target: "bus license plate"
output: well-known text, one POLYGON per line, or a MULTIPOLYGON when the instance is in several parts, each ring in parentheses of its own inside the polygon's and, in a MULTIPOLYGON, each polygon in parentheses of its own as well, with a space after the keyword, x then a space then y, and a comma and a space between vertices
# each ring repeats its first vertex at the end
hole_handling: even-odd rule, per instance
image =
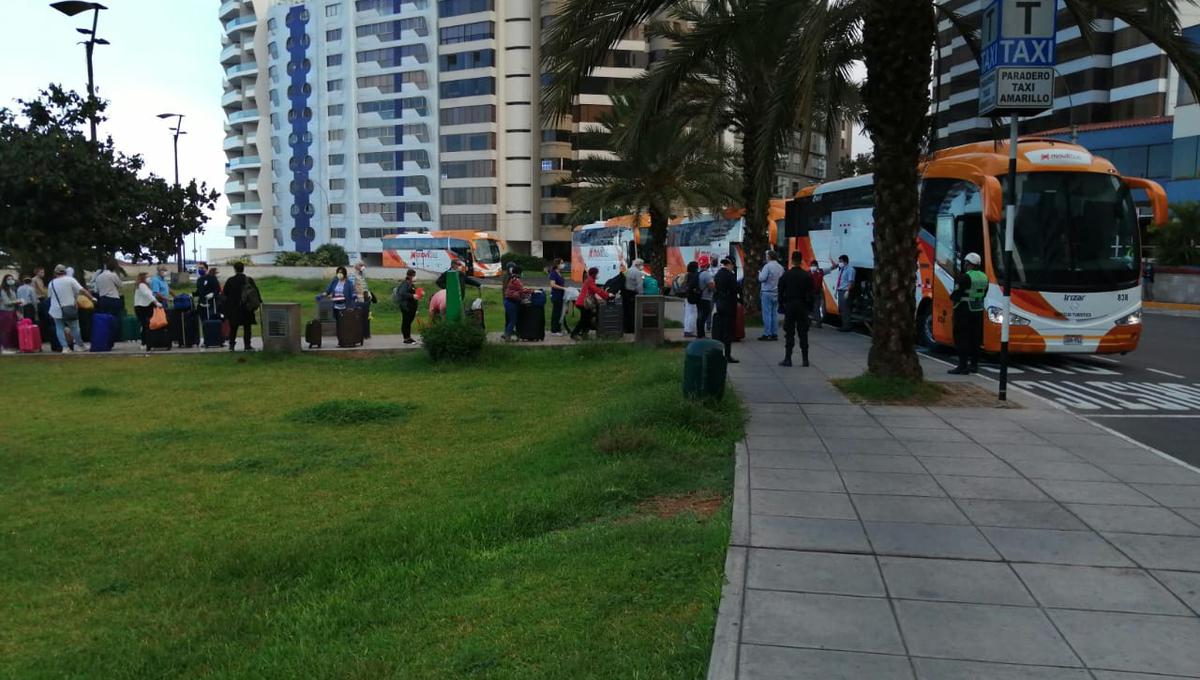
POLYGON ((1065 335, 1063 343, 1065 345, 1083 345, 1083 339, 1081 335, 1065 335))

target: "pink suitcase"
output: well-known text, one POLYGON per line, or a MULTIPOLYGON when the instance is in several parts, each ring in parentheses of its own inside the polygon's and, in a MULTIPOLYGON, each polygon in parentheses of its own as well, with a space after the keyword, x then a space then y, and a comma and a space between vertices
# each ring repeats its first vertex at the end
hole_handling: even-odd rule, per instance
POLYGON ((20 352, 25 353, 33 353, 42 351, 42 342, 39 328, 29 319, 21 319, 18 324, 18 347, 20 352))

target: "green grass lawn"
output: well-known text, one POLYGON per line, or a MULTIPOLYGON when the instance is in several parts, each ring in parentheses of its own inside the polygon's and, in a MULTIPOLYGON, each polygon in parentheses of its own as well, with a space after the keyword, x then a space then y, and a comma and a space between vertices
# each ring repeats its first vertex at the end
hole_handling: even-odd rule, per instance
POLYGON ((729 529, 728 502, 714 515, 657 516, 646 502, 681 495, 729 498, 733 443, 741 429, 740 409, 728 400, 715 409, 680 400, 679 350, 591 344, 567 348, 490 347, 478 364, 436 368, 420 353, 377 355, 82 357, 9 359, 0 380, 8 395, 23 395, 6 420, 0 463, 0 677, 439 678, 698 678, 706 669, 729 529))

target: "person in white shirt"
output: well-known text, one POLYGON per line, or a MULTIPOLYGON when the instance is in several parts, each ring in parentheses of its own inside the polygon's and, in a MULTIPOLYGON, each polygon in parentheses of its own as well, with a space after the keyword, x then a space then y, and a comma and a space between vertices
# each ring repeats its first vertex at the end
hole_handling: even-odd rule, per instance
POLYGON ((763 332, 759 339, 761 341, 774 341, 778 339, 778 283, 784 272, 784 268, 777 261, 777 253, 773 250, 768 250, 765 254, 766 260, 758 275, 758 279, 760 283, 760 296, 763 325, 763 332))
POLYGON ((850 332, 852 328, 851 310, 852 306, 856 271, 850 265, 848 256, 844 254, 838 257, 837 265, 837 277, 835 286, 838 308, 841 324, 838 330, 844 332, 850 332))
POLYGON ((623 309, 623 318, 624 332, 631 334, 634 330, 636 296, 643 294, 644 288, 644 261, 638 258, 633 260, 625 273, 625 284, 621 294, 623 309))
POLYGON ((73 352, 77 341, 81 349, 86 350, 86 345, 82 342, 76 298, 81 294, 91 299, 95 299, 91 292, 84 288, 71 276, 67 275, 68 268, 60 264, 55 267, 55 277, 48 286, 50 305, 50 316, 54 321, 57 340, 67 353, 73 352), (65 332, 68 326, 71 334, 69 340, 65 332))
POLYGON ((116 272, 116 262, 110 262, 105 268, 94 277, 93 282, 95 291, 98 298, 96 312, 112 315, 118 317, 123 314, 124 306, 121 297, 121 278, 116 272))
POLYGON ((148 273, 142 272, 137 275, 136 286, 134 296, 134 311, 142 330, 141 337, 143 346, 148 350, 149 324, 155 307, 162 306, 156 297, 148 281, 148 273))

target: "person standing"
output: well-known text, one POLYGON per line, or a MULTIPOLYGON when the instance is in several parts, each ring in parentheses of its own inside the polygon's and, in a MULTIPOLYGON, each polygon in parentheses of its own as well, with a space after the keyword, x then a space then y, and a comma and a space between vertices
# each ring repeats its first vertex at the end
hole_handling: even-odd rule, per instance
POLYGON ((564 297, 566 289, 565 280, 561 272, 563 262, 561 258, 555 258, 549 270, 551 309, 551 336, 562 336, 564 297))
POLYGON ((953 305, 953 332, 959 364, 947 373, 958 375, 977 372, 982 338, 982 327, 985 296, 989 287, 987 275, 980 270, 981 258, 976 252, 966 254, 963 263, 964 271, 955 277, 955 287, 951 294, 953 305))
POLYGON ((197 287, 194 295, 197 307, 201 312, 202 319, 215 318, 216 312, 215 301, 221 291, 216 268, 209 269, 207 263, 200 262, 197 269, 198 276, 197 287))
POLYGON ((763 332, 759 339, 761 341, 774 341, 778 339, 778 315, 777 311, 779 307, 778 287, 780 278, 784 275, 784 268, 777 260, 777 253, 773 250, 768 250, 765 254, 765 262, 758 275, 763 324, 763 332))
POLYGON ((31 278, 27 277, 23 281, 18 287, 16 295, 20 304, 19 310, 21 314, 21 318, 25 318, 37 323, 38 319, 37 312, 37 305, 38 301, 32 283, 31 278))
POLYGON ((580 313, 580 320, 571 334, 571 338, 577 340, 581 338, 586 339, 588 331, 592 328, 594 319, 598 313, 600 300, 609 300, 611 296, 609 292, 597 284, 596 279, 599 273, 599 268, 591 267, 588 271, 576 302, 576 306, 580 313))
POLYGON ((637 296, 643 294, 644 263, 642 259, 638 258, 633 260, 624 277, 624 286, 621 292, 623 319, 623 329, 625 333, 632 333, 634 329, 634 323, 636 300, 637 296))
MULTIPOLYGON (((398 286, 395 294, 398 306, 402 316, 402 323, 401 328, 403 339, 403 344, 415 344, 411 334, 412 325, 419 305, 415 283, 416 270, 408 269, 405 278, 398 286)), ((444 295, 444 290, 440 292, 444 295)))
POLYGON ((78 343, 81 349, 86 351, 87 347, 82 341, 82 335, 79 322, 79 310, 76 304, 77 297, 81 294, 94 301, 94 296, 77 282, 74 277, 67 274, 68 268, 60 264, 54 268, 55 277, 47 287, 50 298, 49 315, 54 321, 57 340, 65 352, 69 353, 74 351, 75 344, 78 343), (66 335, 66 328, 70 329, 71 337, 69 342, 66 335))
POLYGON ((837 296, 838 312, 840 316, 840 332, 849 332, 853 330, 852 313, 853 296, 856 274, 855 269, 850 266, 848 255, 843 254, 839 256, 837 264, 838 274, 835 290, 837 296))
POLYGON ((367 278, 365 262, 358 260, 355 265, 355 272, 353 279, 359 297, 359 301, 358 305, 362 312, 364 323, 364 339, 370 338, 370 324, 366 322, 370 320, 370 309, 372 304, 376 302, 376 298, 369 288, 369 282, 367 278))
POLYGON ((737 307, 741 300, 741 292, 731 258, 725 258, 721 260, 721 268, 714 277, 714 305, 716 310, 713 320, 712 334, 713 338, 723 343, 727 363, 739 363, 739 360, 732 357, 731 348, 735 333, 737 307))
POLYGON ((353 281, 348 280, 347 269, 343 266, 338 266, 335 272, 335 276, 328 286, 323 296, 331 299, 333 303, 333 314, 336 321, 340 320, 343 312, 354 305, 356 298, 356 293, 353 281))
POLYGON ((162 306, 154 294, 148 279, 147 273, 142 272, 137 274, 134 295, 134 312, 141 328, 141 339, 143 347, 148 350, 149 325, 154 309, 162 306))
POLYGON ((117 265, 115 261, 110 261, 101 272, 97 273, 93 279, 96 294, 98 298, 96 306, 96 313, 108 314, 118 318, 124 315, 124 305, 121 298, 121 278, 116 272, 117 265))
POLYGON ((254 280, 244 274, 244 264, 236 261, 233 265, 235 274, 226 281, 224 287, 224 300, 223 313, 229 323, 229 350, 235 352, 238 327, 243 328, 243 349, 247 352, 254 351, 252 344, 252 326, 256 324, 255 312, 261 304, 261 295, 254 280))
POLYGON ((502 339, 506 341, 514 339, 520 308, 528 296, 532 294, 535 290, 525 287, 520 277, 522 270, 520 266, 514 265, 510 268, 510 278, 504 289, 504 303, 506 321, 502 339))
POLYGON ((151 278, 149 284, 155 299, 163 306, 169 304, 171 297, 171 293, 168 282, 169 269, 165 264, 161 264, 157 267, 155 276, 151 278))
POLYGON ((784 313, 785 355, 779 366, 791 367, 793 351, 797 338, 801 352, 802 366, 809 367, 809 344, 808 339, 809 315, 813 305, 812 301, 816 292, 810 272, 804 271, 803 253, 796 251, 791 255, 791 267, 781 278, 779 284, 779 304, 784 313))
POLYGON ((15 278, 7 273, 0 282, 0 353, 9 354, 19 348, 17 329, 17 321, 22 304, 17 293, 18 289, 15 278))
POLYGON ((700 287, 700 299, 697 305, 696 337, 702 339, 706 337, 706 331, 710 325, 713 309, 713 297, 715 286, 714 282, 716 273, 710 266, 710 261, 708 255, 700 255, 698 263, 698 283, 700 287))
POLYGON ((43 267, 35 267, 31 281, 37 300, 37 304, 41 304, 43 300, 47 300, 49 296, 43 267))
POLYGON ((701 292, 699 280, 699 267, 697 261, 692 261, 687 264, 687 269, 677 281, 685 302, 683 323, 685 338, 696 337, 698 313, 698 307, 701 297, 701 292))
POLYGON ((1143 301, 1154 301, 1153 293, 1155 276, 1154 265, 1147 259, 1143 259, 1142 271, 1143 291, 1143 301))
POLYGON ((824 291, 823 284, 825 273, 821 268, 817 259, 810 262, 809 272, 813 285, 812 323, 817 329, 822 327, 825 310, 824 291))

